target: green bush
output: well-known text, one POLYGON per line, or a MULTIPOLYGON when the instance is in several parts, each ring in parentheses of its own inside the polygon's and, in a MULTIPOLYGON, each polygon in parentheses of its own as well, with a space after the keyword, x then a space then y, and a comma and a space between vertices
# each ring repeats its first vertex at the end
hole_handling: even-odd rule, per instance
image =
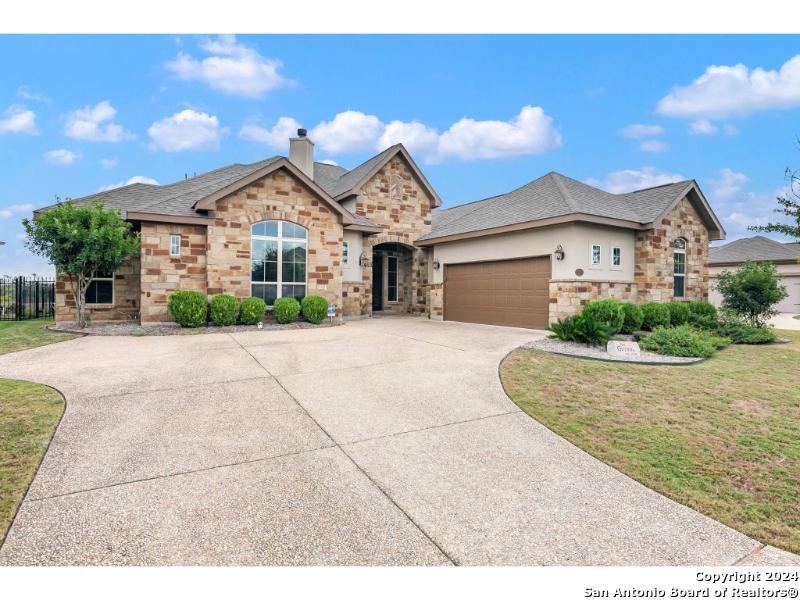
POLYGON ((622 327, 619 331, 626 334, 632 334, 641 328, 644 317, 641 308, 635 304, 631 303, 622 303, 622 309, 624 318, 622 327))
POLYGON ((643 316, 642 329, 652 331, 659 327, 668 327, 670 324, 670 314, 669 309, 665 304, 654 302, 648 302, 641 305, 643 316))
POLYGON ((239 300, 232 295, 224 294, 219 294, 212 298, 209 311, 210 320, 217 326, 227 326, 236 324, 239 315, 240 305, 239 300))
POLYGON ((691 315, 702 317, 707 317, 716 319, 718 313, 716 307, 708 301, 691 301, 686 304, 691 315))
POLYGON ((183 327, 197 327, 207 324, 208 304, 207 296, 201 292, 197 291, 178 291, 171 294, 168 299, 168 307, 171 315, 174 321, 183 327))
POLYGON ((294 297, 282 297, 276 299, 273 306, 273 313, 277 322, 281 324, 291 323, 297 320, 301 309, 300 303, 294 297))
POLYGON ((301 305, 303 317, 308 321, 315 324, 319 324, 326 317, 328 304, 327 300, 320 296, 311 295, 303 298, 301 305))
POLYGON ((729 344, 731 340, 694 329, 686 324, 675 327, 658 327, 650 334, 640 340, 641 347, 646 350, 666 355, 686 357, 698 357, 707 358, 713 355, 716 350, 729 344))
POLYGON ((605 344, 609 339, 611 335, 610 328, 605 324, 585 314, 568 317, 553 324, 549 328, 557 338, 562 340, 588 344, 605 344))
POLYGON ((254 325, 262 321, 264 315, 266 310, 266 304, 263 299, 256 297, 248 297, 241 302, 240 308, 239 319, 242 324, 249 325, 254 325))
POLYGON ((723 309, 720 313, 716 331, 720 335, 730 338, 734 344, 761 344, 774 342, 777 338, 773 329, 765 327, 757 327, 750 325, 747 319, 728 309, 723 309))
POLYGON ((606 298, 606 299, 590 301, 584 306, 583 315, 607 327, 610 331, 611 335, 620 331, 624 322, 624 315, 622 306, 620 302, 613 298, 606 298))
POLYGON ((705 330, 711 332, 716 332, 719 327, 719 322, 716 316, 705 315, 693 313, 690 311, 688 323, 689 324, 696 328, 705 330))
POLYGON ((690 313, 688 306, 682 302, 670 302, 666 304, 669 311, 670 317, 670 325, 675 326, 682 325, 687 323, 689 319, 690 313))
POLYGON ((735 272, 725 271, 718 276, 716 287, 723 297, 723 307, 733 310, 747 319, 751 326, 764 326, 769 318, 778 312, 773 309, 775 305, 787 296, 787 291, 780 283, 781 278, 776 269, 775 265, 771 263, 759 263, 748 261, 739 267, 735 272))

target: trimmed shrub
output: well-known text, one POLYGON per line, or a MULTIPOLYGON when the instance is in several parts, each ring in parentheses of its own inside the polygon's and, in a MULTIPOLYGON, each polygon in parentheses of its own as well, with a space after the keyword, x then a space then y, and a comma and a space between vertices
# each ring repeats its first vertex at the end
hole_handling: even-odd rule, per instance
POLYGON ((254 325, 261 322, 266 311, 266 304, 263 299, 256 297, 248 297, 241 302, 240 307, 239 319, 242 324, 249 325, 254 325))
POLYGON ((717 278, 716 288, 723 297, 723 307, 733 310, 747 319, 750 325, 764 327, 768 318, 778 313, 774 306, 788 295, 786 290, 780 282, 781 278, 774 264, 766 262, 762 263, 747 261, 734 272, 724 271, 717 278))
POLYGON ((588 344, 605 344, 609 339, 611 335, 610 328, 603 323, 589 316, 584 314, 571 316, 552 324, 549 328, 558 339, 588 344))
POLYGON ((584 306, 583 315, 603 325, 609 329, 612 335, 620 331, 624 322, 624 315, 621 303, 614 298, 606 298, 606 299, 590 301, 584 306))
POLYGON ((327 309, 328 303, 326 299, 320 296, 311 295, 304 297, 301 303, 303 317, 308 321, 315 324, 320 324, 327 314, 327 309))
POLYGON ((670 317, 670 325, 675 326, 682 325, 687 323, 689 319, 690 313, 688 306, 684 303, 680 302, 670 302, 666 304, 669 311, 670 317))
POLYGON ((686 324, 675 327, 658 327, 650 334, 640 340, 640 344, 643 349, 666 355, 688 357, 698 357, 707 358, 713 355, 716 350, 729 344, 731 340, 696 330, 686 324))
POLYGON ((281 324, 291 323, 297 320, 301 309, 300 303, 294 297, 282 297, 276 299, 273 306, 273 313, 277 322, 281 324))
POLYGON ((747 320, 733 311, 724 308, 720 313, 719 320, 716 331, 720 335, 725 336, 730 338, 734 344, 761 344, 773 342, 778 338, 773 329, 765 327, 755 327, 749 324, 747 320))
POLYGON ((709 302, 705 301, 691 301, 686 304, 691 315, 702 317, 717 318, 717 310, 715 306, 709 302))
POLYGON ((224 294, 219 294, 212 298, 209 311, 210 320, 217 326, 227 326, 236 324, 239 315, 240 305, 239 300, 232 295, 224 294))
POLYGON ((627 334, 632 334, 641 328, 644 317, 641 308, 635 304, 631 303, 622 303, 623 318, 623 324, 620 332, 627 334))
POLYGON ((198 327, 206 324, 208 311, 208 301, 207 297, 204 293, 197 291, 176 291, 169 296, 168 301, 168 305, 170 313, 174 321, 183 327, 198 327))
POLYGON ((669 309, 665 304, 654 302, 648 302, 641 305, 643 316, 642 329, 652 331, 659 327, 668 327, 671 321, 669 309))

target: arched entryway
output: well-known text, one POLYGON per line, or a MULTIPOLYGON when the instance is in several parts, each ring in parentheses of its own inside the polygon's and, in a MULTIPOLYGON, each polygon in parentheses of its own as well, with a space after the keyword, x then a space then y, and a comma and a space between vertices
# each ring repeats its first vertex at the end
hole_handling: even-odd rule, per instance
POLYGON ((413 301, 413 249, 405 244, 394 242, 386 242, 372 246, 372 313, 410 313, 413 301))

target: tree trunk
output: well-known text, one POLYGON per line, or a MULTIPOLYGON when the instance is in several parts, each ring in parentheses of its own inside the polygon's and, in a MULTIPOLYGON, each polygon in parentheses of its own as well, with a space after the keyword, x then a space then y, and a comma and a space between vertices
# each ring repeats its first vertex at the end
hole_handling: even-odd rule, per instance
POLYGON ((75 276, 70 276, 70 282, 77 313, 77 328, 82 329, 86 326, 85 303, 85 295, 88 288, 87 279, 82 275, 77 275, 75 276))

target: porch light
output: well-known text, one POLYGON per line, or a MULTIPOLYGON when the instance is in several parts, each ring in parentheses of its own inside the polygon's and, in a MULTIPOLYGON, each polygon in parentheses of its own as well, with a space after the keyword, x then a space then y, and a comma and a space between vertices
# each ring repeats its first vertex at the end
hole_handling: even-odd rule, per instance
POLYGON ((359 258, 359 265, 362 267, 368 267, 370 266, 370 262, 368 257, 366 253, 362 252, 359 258))
POLYGON ((555 250, 554 255, 557 261, 560 261, 564 259, 565 255, 565 253, 561 245, 559 244, 555 250))
POLYGON ((441 265, 440 264, 439 260, 434 260, 432 265, 434 270, 439 270, 441 265))

